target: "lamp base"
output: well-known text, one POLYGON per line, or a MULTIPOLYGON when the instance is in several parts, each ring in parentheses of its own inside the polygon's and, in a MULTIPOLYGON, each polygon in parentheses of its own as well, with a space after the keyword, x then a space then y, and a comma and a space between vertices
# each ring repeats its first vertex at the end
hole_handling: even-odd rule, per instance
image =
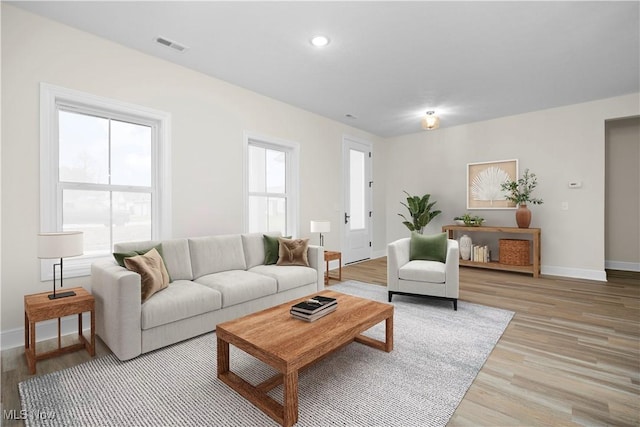
POLYGON ((54 294, 49 294, 48 297, 50 300, 68 297, 74 296, 77 294, 76 293, 72 291, 68 291, 66 292, 62 292, 54 294))

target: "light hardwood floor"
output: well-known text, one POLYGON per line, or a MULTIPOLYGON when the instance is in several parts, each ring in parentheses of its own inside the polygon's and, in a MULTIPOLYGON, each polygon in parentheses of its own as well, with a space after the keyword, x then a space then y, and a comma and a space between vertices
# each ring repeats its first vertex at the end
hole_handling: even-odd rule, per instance
MULTIPOLYGON (((514 317, 449 422, 449 426, 480 425, 490 426, 589 425, 640 426, 640 279, 638 274, 621 274, 615 277, 610 276, 607 283, 551 277, 533 278, 528 275, 460 267, 460 300, 515 311, 514 317)), ((349 266, 343 270, 343 279, 386 284, 386 258, 349 266)))
MULTIPOLYGON (((460 300, 502 308, 516 312, 513 319, 449 422, 449 426, 480 425, 490 426, 591 425, 640 426, 640 280, 637 274, 624 274, 610 278, 607 283, 551 277, 533 278, 527 275, 461 267, 460 300)), ((29 376, 22 348, 2 351, 2 410, 20 409, 17 384, 29 376)), ((343 281, 354 280, 386 286, 386 259, 382 258, 343 267, 343 281)), ((86 351, 81 351, 37 363, 38 375, 75 365, 90 359, 86 351)), ((107 347, 96 338, 96 358, 109 353, 107 347)), ((22 425, 4 419, 2 425, 22 425)), ((46 347, 51 342, 38 344, 46 347)))

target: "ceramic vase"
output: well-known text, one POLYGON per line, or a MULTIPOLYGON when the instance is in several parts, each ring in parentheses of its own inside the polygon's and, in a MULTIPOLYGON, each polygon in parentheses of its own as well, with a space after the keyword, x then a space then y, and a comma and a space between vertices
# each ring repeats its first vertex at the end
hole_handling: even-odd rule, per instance
POLYGON ((520 204, 516 212, 516 222, 519 228, 529 228, 531 220, 531 212, 528 208, 526 204, 520 204))
POLYGON ((468 260, 470 259, 472 244, 472 240, 469 236, 465 234, 460 238, 459 243, 459 247, 460 255, 463 260, 468 260))

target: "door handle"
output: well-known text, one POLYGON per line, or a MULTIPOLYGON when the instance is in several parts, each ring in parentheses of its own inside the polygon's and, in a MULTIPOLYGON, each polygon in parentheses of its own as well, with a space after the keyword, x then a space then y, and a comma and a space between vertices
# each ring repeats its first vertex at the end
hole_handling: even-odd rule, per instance
POLYGON ((351 215, 348 215, 345 211, 345 224, 349 224, 348 223, 350 216, 351 215))

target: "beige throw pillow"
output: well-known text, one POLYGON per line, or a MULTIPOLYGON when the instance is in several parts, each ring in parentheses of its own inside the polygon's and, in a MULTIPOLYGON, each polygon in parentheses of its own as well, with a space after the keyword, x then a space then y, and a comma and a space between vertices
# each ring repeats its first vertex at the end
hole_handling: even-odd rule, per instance
POLYGON ((309 266, 307 254, 309 239, 294 239, 278 238, 279 244, 279 257, 277 263, 278 266, 292 265, 309 266))
POLYGON ((167 287, 169 283, 169 278, 167 270, 164 264, 163 260, 158 251, 154 248, 145 254, 127 258, 124 261, 126 268, 141 275, 141 300, 144 302, 155 293, 167 287))

